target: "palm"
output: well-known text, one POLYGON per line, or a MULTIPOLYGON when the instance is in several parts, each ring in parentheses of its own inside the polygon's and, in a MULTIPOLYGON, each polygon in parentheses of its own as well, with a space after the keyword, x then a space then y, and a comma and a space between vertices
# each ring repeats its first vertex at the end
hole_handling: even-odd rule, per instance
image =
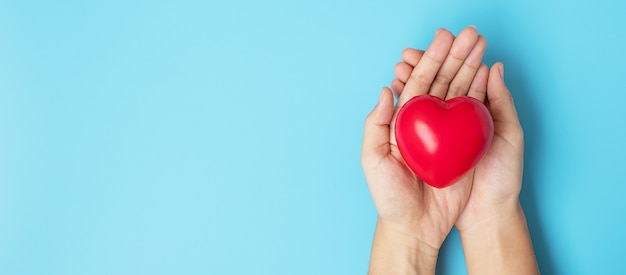
POLYGON ((394 135, 394 119, 390 125, 390 153, 379 162, 376 168, 366 174, 380 216, 383 220, 394 223, 404 223, 410 227, 414 221, 420 220, 420 230, 427 232, 437 232, 440 237, 437 242, 441 243, 456 221, 467 201, 470 193, 472 176, 468 175, 452 186, 442 189, 437 189, 426 184, 417 177, 404 162, 398 149, 394 135))
POLYGON ((523 153, 523 135, 521 127, 518 123, 505 122, 500 121, 496 118, 494 125, 495 129, 494 137, 491 145, 486 154, 476 167, 474 172, 473 189, 467 204, 466 209, 459 218, 457 225, 461 227, 471 226, 470 221, 476 220, 472 215, 480 215, 481 209, 485 209, 490 205, 497 204, 508 198, 515 197, 519 194, 521 186, 522 165, 523 153))
MULTIPOLYGON (((476 168, 474 181, 478 188, 486 187, 497 196, 503 193, 502 195, 509 195, 505 193, 515 190, 517 186, 512 186, 505 184, 508 179, 519 177, 516 172, 518 164, 509 156, 514 156, 521 155, 522 148, 517 147, 510 142, 503 136, 497 133, 494 137, 492 144, 484 157, 476 168)), ((483 191, 478 189, 477 189, 477 191, 483 191)))

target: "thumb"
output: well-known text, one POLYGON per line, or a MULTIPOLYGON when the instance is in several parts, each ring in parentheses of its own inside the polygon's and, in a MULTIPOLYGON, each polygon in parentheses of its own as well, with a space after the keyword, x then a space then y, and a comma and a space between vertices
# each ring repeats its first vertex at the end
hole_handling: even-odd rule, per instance
POLYGON ((503 123, 504 125, 519 124, 519 122, 512 96, 504 81, 504 68, 502 63, 499 62, 493 65, 489 73, 487 88, 487 96, 492 115, 493 115, 494 123, 503 123))
POLYGON ((363 142, 362 149, 362 160, 382 158, 390 152, 390 123, 394 112, 393 97, 390 89, 385 86, 382 91, 377 105, 367 117, 365 121, 363 142))

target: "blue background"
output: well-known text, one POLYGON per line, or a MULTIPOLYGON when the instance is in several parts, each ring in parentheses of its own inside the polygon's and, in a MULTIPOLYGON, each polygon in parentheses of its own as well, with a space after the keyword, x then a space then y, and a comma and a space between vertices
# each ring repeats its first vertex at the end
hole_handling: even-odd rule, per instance
MULTIPOLYGON (((626 88, 626 1, 355 1, 143 1, 0 1, 0 274, 364 274, 367 268, 376 215, 359 163, 363 119, 376 102, 380 88, 390 82, 403 47, 426 48, 438 26, 457 32, 471 23, 488 39, 487 64, 503 60, 525 131, 527 144, 525 176, 522 199, 543 274, 614 274, 626 272, 623 249, 626 244, 625 194, 626 88)), ((457 232, 453 231, 441 252, 439 267, 440 274, 462 274, 466 272, 457 232)))

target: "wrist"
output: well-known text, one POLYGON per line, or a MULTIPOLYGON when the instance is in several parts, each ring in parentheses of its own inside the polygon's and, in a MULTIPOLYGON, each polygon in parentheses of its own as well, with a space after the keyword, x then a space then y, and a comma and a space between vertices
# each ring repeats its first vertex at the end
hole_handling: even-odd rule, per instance
POLYGON ((370 266, 370 274, 434 274, 439 250, 439 246, 434 246, 418 237, 411 234, 404 228, 393 224, 383 222, 379 219, 377 224, 372 251, 370 266))
POLYGON ((485 227, 490 227, 491 224, 501 224, 512 218, 518 217, 520 213, 523 217, 523 209, 522 211, 518 195, 513 195, 506 198, 500 198, 497 200, 491 200, 484 198, 478 198, 473 201, 471 200, 466 206, 461 215, 455 224, 456 227, 460 233, 474 229, 479 229, 485 227))
POLYGON ((480 219, 465 228, 458 228, 466 260, 467 269, 469 274, 538 274, 532 243, 522 208, 518 200, 510 202, 493 207, 490 211, 481 212, 480 219))
POLYGON ((525 217, 518 197, 503 201, 497 204, 495 204, 480 206, 474 206, 473 209, 467 209, 462 221, 461 218, 457 223, 457 228, 461 237, 468 235, 490 234, 495 231, 504 230, 513 224, 525 223, 525 217))

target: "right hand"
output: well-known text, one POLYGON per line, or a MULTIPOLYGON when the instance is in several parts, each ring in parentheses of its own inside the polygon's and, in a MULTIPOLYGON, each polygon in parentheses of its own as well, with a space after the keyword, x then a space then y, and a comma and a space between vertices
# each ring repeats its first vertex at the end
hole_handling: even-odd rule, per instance
MULTIPOLYGON (((481 101, 486 101, 494 121, 494 136, 491 144, 485 155, 477 165, 474 171, 472 192, 466 206, 456 223, 457 228, 461 231, 487 219, 492 218, 494 209, 510 208, 519 204, 518 198, 520 193, 522 181, 524 144, 523 133, 511 95, 503 80, 503 64, 497 62, 490 70, 486 86, 486 95, 469 91, 469 95, 481 101)), ((403 62, 396 65, 395 72, 397 78, 392 81, 392 88, 397 94, 401 93, 409 77, 406 72, 413 69, 413 65, 423 54, 422 50, 408 49, 403 52, 403 62)))

